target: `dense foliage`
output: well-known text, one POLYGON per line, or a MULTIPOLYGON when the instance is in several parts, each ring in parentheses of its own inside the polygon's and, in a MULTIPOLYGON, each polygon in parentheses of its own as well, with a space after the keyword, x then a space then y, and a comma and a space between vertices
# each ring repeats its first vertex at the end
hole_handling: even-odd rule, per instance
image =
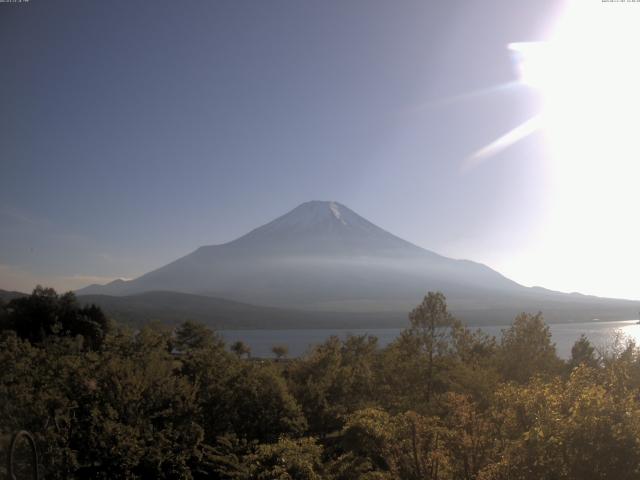
POLYGON ((443 295, 431 292, 410 315, 408 328, 390 345, 381 349, 373 336, 332 337, 299 359, 286 360, 286 345, 275 346, 276 360, 252 359, 246 345, 238 343, 229 350, 215 333, 196 323, 186 322, 174 329, 152 324, 134 332, 109 324, 97 307, 80 307, 71 293, 59 296, 53 290, 37 288, 30 297, 14 300, 0 308, 0 426, 4 444, 13 431, 26 428, 37 437, 47 478, 126 479, 144 478, 189 479, 371 480, 400 479, 628 479, 640 477, 640 350, 632 343, 621 342, 600 353, 583 336, 575 343, 570 361, 559 360, 542 316, 520 314, 499 342, 479 331, 470 331, 448 313, 443 295))

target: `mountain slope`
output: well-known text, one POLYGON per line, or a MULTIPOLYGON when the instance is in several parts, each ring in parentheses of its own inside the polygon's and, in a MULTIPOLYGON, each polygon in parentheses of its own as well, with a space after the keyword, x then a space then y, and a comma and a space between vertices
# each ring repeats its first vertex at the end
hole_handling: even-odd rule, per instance
MULTIPOLYGON (((258 306, 209 297, 173 292, 163 292, 157 291, 126 296, 82 295, 77 298, 82 304, 98 304, 110 317, 126 325, 140 326, 150 321, 160 321, 171 325, 186 320, 195 320, 217 329, 259 329, 322 328, 343 329, 366 328, 407 327, 407 311, 377 311, 359 312, 337 311, 308 311, 258 306)), ((568 295, 558 294, 556 298, 544 299, 545 320, 551 323, 563 321, 583 321, 587 319, 615 320, 632 318, 637 302, 608 300, 590 297, 571 299, 568 295)), ((476 304, 467 308, 459 302, 450 302, 452 313, 461 320, 469 324, 482 325, 510 324, 519 311, 540 311, 540 298, 515 297, 508 303, 480 306, 476 304)))
POLYGON ((81 295, 77 299, 83 304, 95 304, 100 306, 110 318, 131 326, 140 326, 151 321, 158 321, 168 324, 175 324, 185 320, 195 320, 217 329, 272 329, 295 328, 357 328, 390 327, 406 324, 406 315, 399 312, 391 314, 386 312, 372 313, 348 312, 312 312, 257 306, 210 297, 174 292, 155 291, 127 296, 81 295))
POLYGON ((99 293, 111 295, 123 295, 160 290, 206 295, 263 305, 303 308, 342 308, 358 310, 385 307, 389 309, 404 308, 413 303, 428 289, 456 291, 467 294, 469 289, 517 290, 523 288, 483 265, 468 261, 452 260, 416 246, 382 230, 339 203, 314 201, 303 204, 287 214, 227 244, 201 247, 189 255, 131 281, 117 280, 103 287, 92 286, 77 292, 81 294, 99 293))
POLYGON ((523 310, 543 311, 552 315, 554 320, 587 320, 591 318, 635 318, 639 303, 563 294, 542 289, 525 288, 486 266, 472 261, 450 259, 407 242, 378 227, 337 202, 309 202, 229 243, 202 247, 173 262, 130 281, 118 280, 104 286, 91 286, 79 291, 79 295, 98 294, 115 296, 132 295, 154 291, 169 291, 221 298, 243 303, 287 309, 315 310, 329 312, 406 312, 418 303, 427 290, 444 291, 453 310, 459 312, 471 322, 486 323, 491 314, 501 319, 523 310))
POLYGON ((28 295, 26 294, 21 292, 13 291, 8 291, 0 289, 0 300, 6 303, 16 298, 20 298, 28 295))

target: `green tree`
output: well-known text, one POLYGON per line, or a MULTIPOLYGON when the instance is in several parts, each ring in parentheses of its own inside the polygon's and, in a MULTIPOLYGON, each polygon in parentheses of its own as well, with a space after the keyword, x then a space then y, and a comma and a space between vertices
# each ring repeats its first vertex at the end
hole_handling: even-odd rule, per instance
POLYGON ((352 413, 348 418, 341 432, 341 446, 349 453, 341 457, 333 469, 344 472, 340 475, 345 478, 356 478, 371 472, 389 472, 390 466, 388 462, 388 449, 395 440, 392 416, 384 410, 377 408, 366 408, 352 413))
POLYGON ((450 461, 453 478, 463 480, 474 480, 478 477, 479 473, 499 457, 498 444, 496 440, 497 427, 491 422, 488 414, 472 401, 470 397, 462 394, 448 393, 446 397, 447 408, 448 412, 444 415, 443 422, 449 434, 445 437, 446 448, 450 461))
POLYGON ((245 438, 257 440, 261 442, 272 442, 282 435, 301 435, 306 429, 307 423, 300 407, 289 390, 285 381, 280 374, 279 370, 270 365, 246 364, 245 362, 230 380, 232 388, 228 388, 225 404, 221 405, 229 426, 228 430, 233 432, 245 438))
POLYGON ((240 478, 248 480, 319 480, 323 479, 322 448, 313 438, 291 439, 282 436, 276 443, 259 445, 252 454, 247 455, 244 460, 248 466, 249 474, 240 478))
POLYGON ((228 352, 220 345, 216 344, 208 348, 190 351, 186 355, 180 356, 180 371, 196 386, 199 405, 199 413, 195 419, 204 429, 206 442, 210 445, 215 445, 219 437, 234 434, 241 440, 267 442, 275 441, 281 435, 298 435, 304 432, 307 425, 300 407, 289 390, 279 368, 269 363, 243 361, 228 352))
POLYGON ((8 313, 6 308, 6 304, 4 300, 0 298, 0 331, 4 331, 9 330, 11 329, 11 325, 9 324, 8 317, 8 313))
POLYGON ((501 379, 497 367, 497 357, 498 349, 495 338, 480 330, 473 331, 459 324, 453 331, 455 355, 452 360, 452 365, 449 370, 450 382, 449 390, 455 391, 464 395, 471 395, 474 401, 485 407, 491 402, 491 398, 501 379))
POLYGON ((430 401, 433 393, 436 373, 436 366, 439 357, 444 355, 448 352, 451 345, 453 328, 459 324, 448 311, 445 296, 439 292, 429 292, 422 302, 408 315, 411 325, 409 331, 417 339, 426 359, 426 401, 430 401))
POLYGON ((634 392, 630 389, 618 390, 608 377, 601 378, 600 372, 581 364, 572 373, 569 379, 563 382, 559 377, 549 380, 537 376, 526 385, 511 384, 503 385, 497 393, 495 402, 491 409, 497 438, 502 448, 494 463, 484 468, 479 477, 483 479, 524 479, 552 478, 561 480, 634 479, 640 474, 640 452, 638 448, 638 436, 640 432, 640 408, 634 392))
POLYGON ((82 336, 86 346, 91 349, 96 349, 101 346, 110 329, 110 323, 100 308, 94 305, 84 306, 79 305, 75 296, 72 292, 61 295, 57 294, 54 289, 37 286, 31 295, 13 299, 5 307, 5 313, 4 328, 15 331, 18 336, 28 340, 34 344, 39 344, 52 337, 69 337, 82 336))
POLYGON ((596 354, 595 349, 591 343, 583 333, 571 348, 571 357, 569 364, 570 370, 582 364, 593 368, 597 367, 599 363, 596 354))
MULTIPOLYGON (((398 338, 386 347, 381 353, 381 357, 376 370, 376 392, 381 406, 391 413, 399 413, 409 410, 423 411, 428 407, 426 383, 428 379, 427 372, 427 364, 423 348, 419 338, 407 329, 402 331, 398 338)), ((444 381, 444 372, 440 368, 437 372, 440 385, 440 380, 444 381)))
POLYGON ((545 324, 541 313, 534 315, 522 313, 516 317, 511 327, 503 331, 499 353, 499 368, 505 379, 523 383, 527 381, 535 374, 550 375, 558 374, 562 369, 562 362, 557 355, 555 345, 551 340, 550 328, 545 324))
POLYGON ((287 368, 286 373, 291 390, 302 407, 313 433, 322 436, 341 428, 345 415, 370 404, 376 395, 376 381, 375 368, 377 356, 377 338, 366 335, 361 336, 350 336, 344 340, 334 336, 315 348, 306 356, 295 361, 287 368))
POLYGON ((240 340, 238 340, 231 345, 230 348, 238 357, 239 358, 246 355, 249 358, 251 354, 251 350, 249 346, 240 340))
POLYGON ((223 340, 210 329, 204 325, 200 323, 188 320, 182 323, 175 331, 174 348, 181 352, 199 349, 208 349, 220 346, 223 346, 223 340))
POLYGON ((281 360, 287 356, 289 351, 287 346, 285 345, 276 345, 272 347, 272 353, 276 356, 277 360, 281 360))
POLYGON ((15 336, 6 336, 0 348, 0 361, 7 362, 11 367, 0 372, 0 420, 3 433, 26 428, 34 433, 40 446, 48 478, 90 478, 95 479, 128 478, 190 478, 191 467, 199 462, 203 436, 203 429, 194 422, 199 408, 193 385, 176 371, 176 361, 159 339, 163 335, 140 335, 119 334, 108 339, 99 351, 79 350, 72 339, 62 337, 37 348, 15 336))
POLYGON ((438 418, 419 415, 411 411, 393 416, 379 409, 369 408, 355 412, 349 417, 342 432, 344 446, 348 453, 342 456, 332 467, 333 471, 356 473, 358 479, 384 479, 431 480, 451 478, 450 458, 446 449, 446 439, 449 434, 438 418))

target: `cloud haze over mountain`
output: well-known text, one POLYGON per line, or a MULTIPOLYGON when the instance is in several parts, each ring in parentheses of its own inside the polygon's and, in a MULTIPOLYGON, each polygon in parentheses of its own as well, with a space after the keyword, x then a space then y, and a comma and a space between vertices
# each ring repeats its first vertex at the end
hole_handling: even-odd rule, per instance
POLYGON ((510 319, 521 310, 548 311, 549 320, 588 320, 598 317, 630 319, 640 303, 591 298, 523 287, 484 265, 467 260, 455 260, 418 247, 378 227, 342 204, 332 201, 309 201, 282 216, 226 244, 201 247, 187 255, 130 281, 118 280, 103 286, 94 285, 78 291, 79 295, 95 295, 126 296, 152 292, 178 292, 225 299, 254 305, 311 311, 344 312, 406 312, 416 305, 427 291, 443 291, 447 296, 452 309, 472 323, 510 319))

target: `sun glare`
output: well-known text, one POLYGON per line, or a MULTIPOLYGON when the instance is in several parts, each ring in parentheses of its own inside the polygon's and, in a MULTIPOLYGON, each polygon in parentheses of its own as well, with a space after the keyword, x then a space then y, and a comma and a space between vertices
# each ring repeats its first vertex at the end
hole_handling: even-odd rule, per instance
MULTIPOLYGON (((537 254, 525 253, 530 257, 520 276, 536 283, 535 277, 543 278, 543 271, 551 267, 559 274, 556 288, 575 284, 575 289, 604 295, 625 292, 627 296, 640 298, 640 290, 631 291, 623 286, 637 283, 630 280, 640 272, 637 250, 640 239, 640 223, 637 219, 640 190, 640 60, 637 52, 640 45, 640 3, 610 3, 599 0, 579 0, 568 4, 549 39, 544 42, 512 43, 509 48, 513 55, 521 83, 539 91, 542 98, 541 112, 534 118, 549 148, 550 206, 545 233, 535 247, 537 254)), ((516 129, 476 153, 476 158, 493 145, 509 144, 519 140, 516 129)))

